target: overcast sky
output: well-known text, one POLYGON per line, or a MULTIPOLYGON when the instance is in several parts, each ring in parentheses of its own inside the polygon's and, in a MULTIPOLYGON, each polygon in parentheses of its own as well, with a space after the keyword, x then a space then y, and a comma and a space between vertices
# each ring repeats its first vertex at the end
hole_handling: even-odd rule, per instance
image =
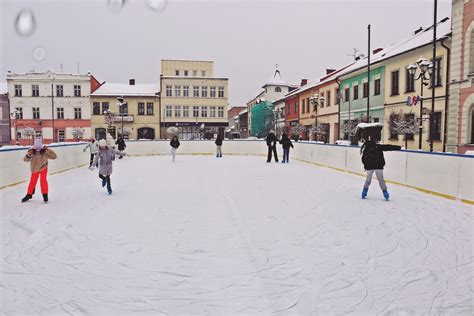
MULTIPOLYGON (((121 8, 111 7, 108 0, 1 0, 1 30, 0 72, 4 81, 7 70, 17 72, 53 70, 59 72, 61 63, 65 72, 77 73, 79 63, 81 73, 92 72, 100 81, 113 82, 127 82, 132 77, 139 83, 153 83, 159 81, 160 59, 191 59, 214 60, 215 76, 229 78, 229 101, 232 106, 244 104, 260 91, 260 87, 270 78, 277 63, 286 82, 298 84, 303 77, 314 81, 322 76, 326 68, 339 67, 351 62, 352 48, 358 48, 363 53, 367 52, 367 24, 372 24, 372 47, 383 47, 406 38, 418 27, 431 25, 433 18, 433 0, 333 0, 329 1, 309 0, 305 1, 295 0, 276 1, 264 0, 217 0, 213 1, 185 0, 126 0, 121 8), (15 27, 15 21, 20 11, 26 8, 34 13, 36 27, 30 36, 20 36, 15 27), (151 10, 146 1, 159 4, 166 2, 164 10, 151 10)), ((438 0, 438 19, 451 15, 451 0, 438 0)))

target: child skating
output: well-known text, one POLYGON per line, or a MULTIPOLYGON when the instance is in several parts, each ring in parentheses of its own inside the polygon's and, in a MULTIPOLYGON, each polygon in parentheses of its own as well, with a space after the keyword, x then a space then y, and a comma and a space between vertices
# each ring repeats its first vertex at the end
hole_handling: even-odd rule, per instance
POLYGON ((223 139, 221 135, 219 134, 217 137, 215 142, 216 146, 216 152, 217 150, 216 157, 218 158, 222 158, 222 149, 223 139))
POLYGON ((25 162, 30 162, 31 175, 26 196, 22 199, 22 203, 23 203, 31 199, 34 193, 38 178, 40 178, 40 184, 44 202, 47 203, 48 201, 48 195, 49 191, 47 178, 48 168, 48 160, 51 159, 51 160, 56 159, 57 156, 54 151, 50 149, 43 145, 41 139, 37 138, 39 139, 35 139, 33 147, 29 149, 24 159, 25 162))
POLYGON ((383 173, 383 169, 385 165, 384 155, 383 152, 386 151, 394 151, 401 150, 401 146, 391 145, 386 145, 378 144, 370 139, 370 138, 365 142, 361 148, 362 160, 364 168, 367 172, 367 177, 363 189, 361 196, 364 200, 367 196, 369 187, 374 173, 375 173, 384 197, 388 201, 389 199, 389 194, 384 180, 383 173))
POLYGON ((90 153, 90 162, 89 169, 91 169, 91 170, 95 167, 97 167, 97 165, 93 164, 95 157, 98 151, 98 144, 94 138, 93 137, 83 150, 84 153, 89 147, 90 153))
POLYGON ((291 141, 286 134, 287 133, 283 133, 280 142, 283 148, 283 159, 282 163, 289 163, 289 157, 290 147, 293 148, 295 148, 294 147, 291 141))
POLYGON ((107 187, 107 191, 110 196, 112 194, 111 181, 110 177, 112 173, 112 165, 115 158, 115 149, 108 146, 107 142, 104 138, 99 141, 99 149, 94 161, 94 165, 99 164, 99 177, 102 181, 102 187, 107 187))
POLYGON ((175 162, 176 152, 180 145, 180 143, 177 136, 173 136, 172 140, 170 142, 171 149, 172 161, 175 162))

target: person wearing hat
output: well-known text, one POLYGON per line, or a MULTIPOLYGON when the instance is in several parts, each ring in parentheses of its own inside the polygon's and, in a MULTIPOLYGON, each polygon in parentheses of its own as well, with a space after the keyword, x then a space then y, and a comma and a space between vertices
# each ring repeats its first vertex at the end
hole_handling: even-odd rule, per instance
POLYGON ((102 187, 107 187, 108 195, 112 194, 111 181, 110 177, 112 173, 112 164, 115 159, 115 149, 110 147, 105 139, 101 139, 99 142, 99 149, 97 154, 94 160, 94 165, 99 164, 99 177, 102 181, 102 187))
MULTIPOLYGON (((98 151, 98 144, 94 138, 93 137, 83 150, 84 153, 89 147, 90 153, 90 162, 89 169, 92 169, 93 167, 93 163, 95 157, 98 151)), ((94 165, 96 168, 97 166, 98 165, 94 165)))
POLYGON ((22 203, 26 202, 31 199, 34 193, 38 178, 40 178, 40 184, 44 202, 47 203, 49 190, 47 178, 48 168, 48 161, 49 159, 53 160, 57 158, 56 153, 52 150, 43 145, 41 138, 36 138, 33 147, 29 149, 27 153, 24 158, 24 162, 29 162, 30 164, 31 175, 26 196, 22 199, 22 203))
POLYGON ((272 158, 272 153, 273 153, 275 161, 276 162, 278 162, 278 158, 277 154, 276 147, 277 138, 274 131, 272 130, 270 130, 268 136, 267 134, 266 143, 268 147, 268 152, 267 163, 270 163, 272 158))

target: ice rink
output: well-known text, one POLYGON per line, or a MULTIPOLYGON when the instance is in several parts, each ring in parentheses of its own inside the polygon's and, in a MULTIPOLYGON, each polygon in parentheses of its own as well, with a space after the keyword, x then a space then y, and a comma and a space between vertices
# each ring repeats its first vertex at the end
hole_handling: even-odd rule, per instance
MULTIPOLYGON (((473 207, 388 183, 391 201, 384 201, 376 179, 372 183, 367 201, 359 199, 364 179, 358 176, 294 161, 287 164, 265 163, 265 157, 225 156, 221 159, 210 156, 178 156, 175 164, 166 156, 154 157, 127 157, 114 163, 112 179, 113 196, 108 196, 100 184, 97 172, 82 168, 50 176, 50 204, 43 204, 38 188, 33 200, 24 204, 19 203, 26 190, 27 183, 1 190, 1 247, 0 311, 6 314, 99 314, 104 315, 157 314, 268 315, 315 314, 319 315, 352 314, 416 315, 421 314, 472 315, 474 282, 473 243, 473 207)), ((14 168, 29 168, 25 163, 14 168)))

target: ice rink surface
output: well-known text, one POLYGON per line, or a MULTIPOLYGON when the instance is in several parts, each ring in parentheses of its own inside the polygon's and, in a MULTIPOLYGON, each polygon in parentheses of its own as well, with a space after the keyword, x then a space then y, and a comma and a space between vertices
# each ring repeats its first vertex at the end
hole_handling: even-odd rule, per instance
MULTIPOLYGON (((372 182, 367 201, 359 199, 364 178, 294 161, 287 165, 265 162, 265 157, 245 157, 177 156, 177 163, 171 163, 170 157, 127 157, 114 163, 112 179, 113 195, 109 197, 100 185, 97 172, 82 168, 50 176, 50 204, 44 205, 39 193, 29 203, 19 203, 26 190, 26 183, 0 191, 1 203, 1 224, 0 311, 6 314, 86 314, 119 315, 141 314, 282 315, 326 315, 353 314, 416 315, 423 314, 472 315, 474 283, 473 234, 473 207, 388 183, 392 200, 385 202, 376 180, 372 182)), ((29 168, 20 162, 15 168, 29 168)))

